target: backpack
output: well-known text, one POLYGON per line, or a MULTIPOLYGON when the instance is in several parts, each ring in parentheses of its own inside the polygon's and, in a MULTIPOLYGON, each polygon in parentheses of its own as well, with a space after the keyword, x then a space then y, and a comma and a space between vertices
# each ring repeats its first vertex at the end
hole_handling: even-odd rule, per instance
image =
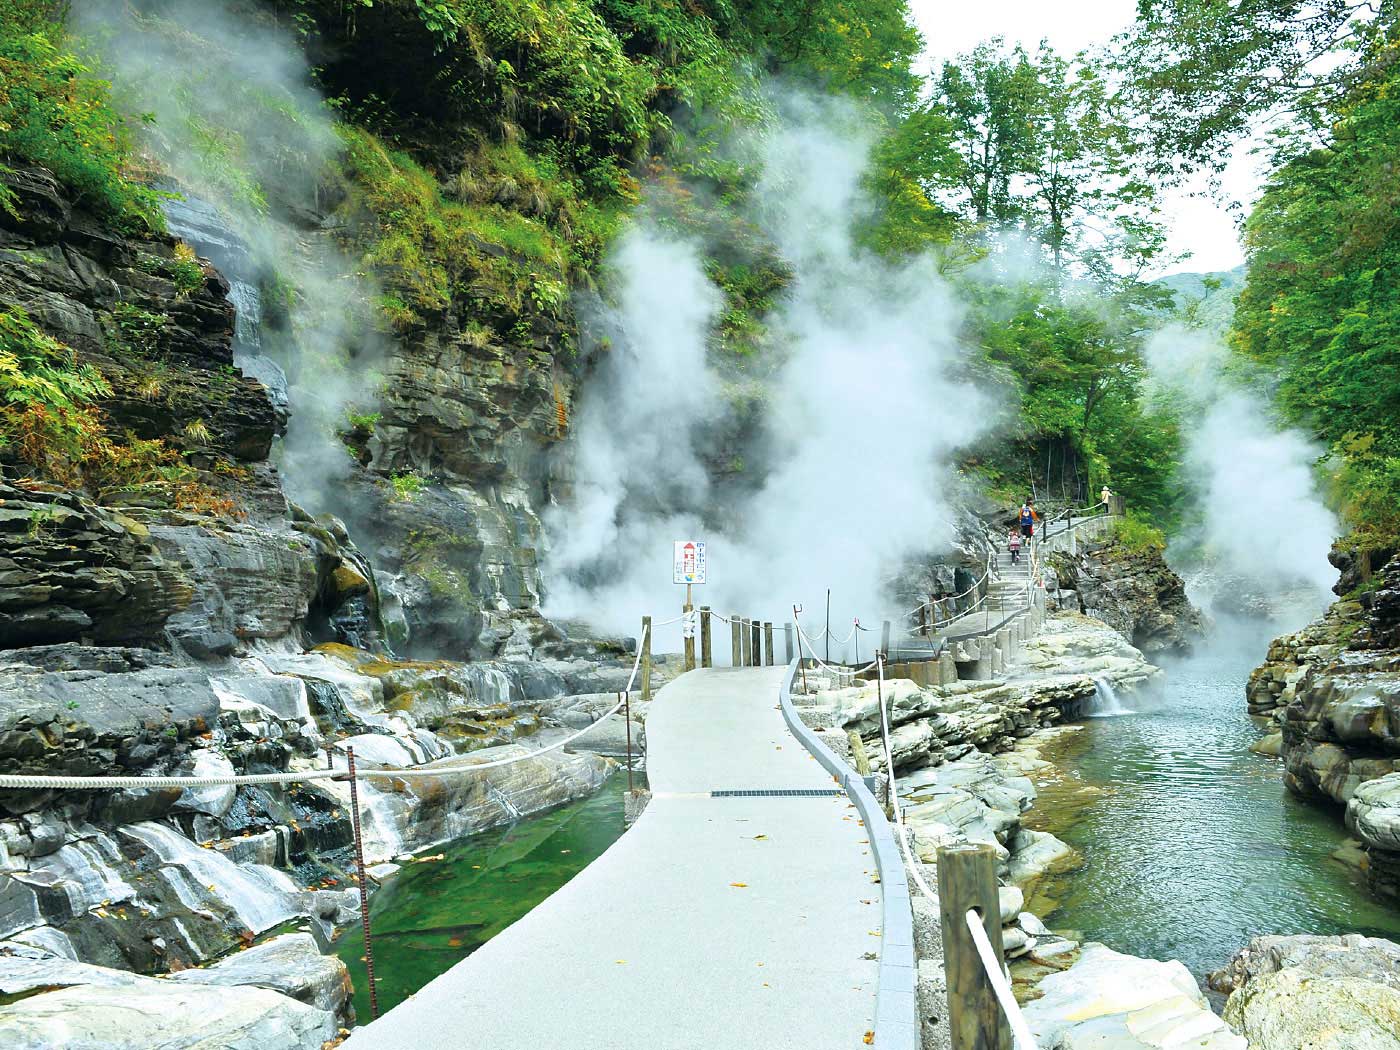
POLYGON ((1020 522, 1023 526, 1028 525, 1033 523, 1033 512, 1028 505, 1023 504, 1020 513, 1020 522))

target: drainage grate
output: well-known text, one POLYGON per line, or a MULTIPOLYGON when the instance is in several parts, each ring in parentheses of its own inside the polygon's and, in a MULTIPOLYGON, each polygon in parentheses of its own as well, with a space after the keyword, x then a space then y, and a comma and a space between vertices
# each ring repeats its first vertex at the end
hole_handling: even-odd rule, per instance
POLYGON ((715 790, 710 792, 710 796, 714 798, 729 797, 826 797, 843 796, 847 793, 838 787, 833 789, 764 789, 742 790, 715 790))

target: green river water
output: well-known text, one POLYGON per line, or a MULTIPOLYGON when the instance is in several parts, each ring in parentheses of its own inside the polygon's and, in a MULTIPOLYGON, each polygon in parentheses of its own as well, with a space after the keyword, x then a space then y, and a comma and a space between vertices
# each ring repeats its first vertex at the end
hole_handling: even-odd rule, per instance
MULTIPOLYGON (((504 828, 495 829, 428 852, 443 859, 406 865, 371 898, 371 916, 379 1005, 381 1014, 463 959, 536 906, 608 848, 623 832, 623 797, 626 787, 626 774, 614 774, 595 795, 504 828)), ((338 941, 337 953, 348 965, 356 989, 355 1006, 359 1022, 367 1024, 371 1017, 363 960, 363 939, 357 926, 338 941)))
MULTIPOLYGON (((1084 866, 1044 882, 1031 904, 1052 925, 1133 955, 1180 959, 1199 978, 1223 963, 1254 934, 1358 932, 1400 939, 1400 913, 1371 899, 1357 870, 1331 858, 1346 837, 1338 811, 1295 799, 1281 786, 1279 762, 1247 750, 1261 733, 1245 712, 1244 684, 1278 627, 1229 628, 1190 659, 1172 663, 1158 689, 1123 698, 1133 714, 1090 719, 1051 756, 1068 774, 1044 788, 1029 823, 1055 832, 1081 852, 1084 866)), ((591 798, 441 848, 442 860, 407 865, 372 898, 372 915, 381 1012, 401 1001, 531 910, 610 846, 622 834, 624 776, 615 776, 591 798)), ((362 1024, 370 1018, 359 932, 347 933, 337 948, 356 982, 356 1009, 362 1024)))
POLYGON ((1380 904, 1366 892, 1361 873, 1331 857, 1346 837, 1340 810, 1295 799, 1282 786, 1279 761, 1247 750, 1261 733, 1246 712, 1244 690, 1249 671, 1260 662, 1278 627, 1222 623, 1214 641, 1191 657, 1167 664, 1165 680, 1153 691, 1123 698, 1133 715, 1092 718, 1050 756, 1071 775, 1042 792, 1033 825, 1053 831, 1083 854, 1083 867, 1050 880, 1031 903, 1052 928, 1071 930, 1132 955, 1181 960, 1199 979, 1222 964, 1252 936, 1260 934, 1330 934, 1357 932, 1400 940, 1400 910, 1380 904))

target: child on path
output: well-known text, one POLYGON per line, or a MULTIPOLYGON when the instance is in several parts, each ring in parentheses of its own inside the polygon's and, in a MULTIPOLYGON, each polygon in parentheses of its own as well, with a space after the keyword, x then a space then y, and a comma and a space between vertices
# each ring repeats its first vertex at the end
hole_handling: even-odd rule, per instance
POLYGON ((1019 555, 1022 544, 1022 538, 1020 532, 1013 529, 1010 533, 1008 542, 1011 559, 1012 564, 1017 564, 1019 560, 1019 555))

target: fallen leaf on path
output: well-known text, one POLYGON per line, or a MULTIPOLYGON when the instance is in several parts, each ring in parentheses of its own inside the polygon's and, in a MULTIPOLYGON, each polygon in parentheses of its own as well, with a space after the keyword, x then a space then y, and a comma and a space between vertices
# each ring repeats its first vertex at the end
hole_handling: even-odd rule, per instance
POLYGON ((748 883, 742 882, 731 882, 730 885, 731 887, 740 888, 746 888, 748 883))
POLYGON ((874 1042, 874 1031, 867 1031, 863 1037, 863 1042, 867 1045, 872 1045, 874 1042))

